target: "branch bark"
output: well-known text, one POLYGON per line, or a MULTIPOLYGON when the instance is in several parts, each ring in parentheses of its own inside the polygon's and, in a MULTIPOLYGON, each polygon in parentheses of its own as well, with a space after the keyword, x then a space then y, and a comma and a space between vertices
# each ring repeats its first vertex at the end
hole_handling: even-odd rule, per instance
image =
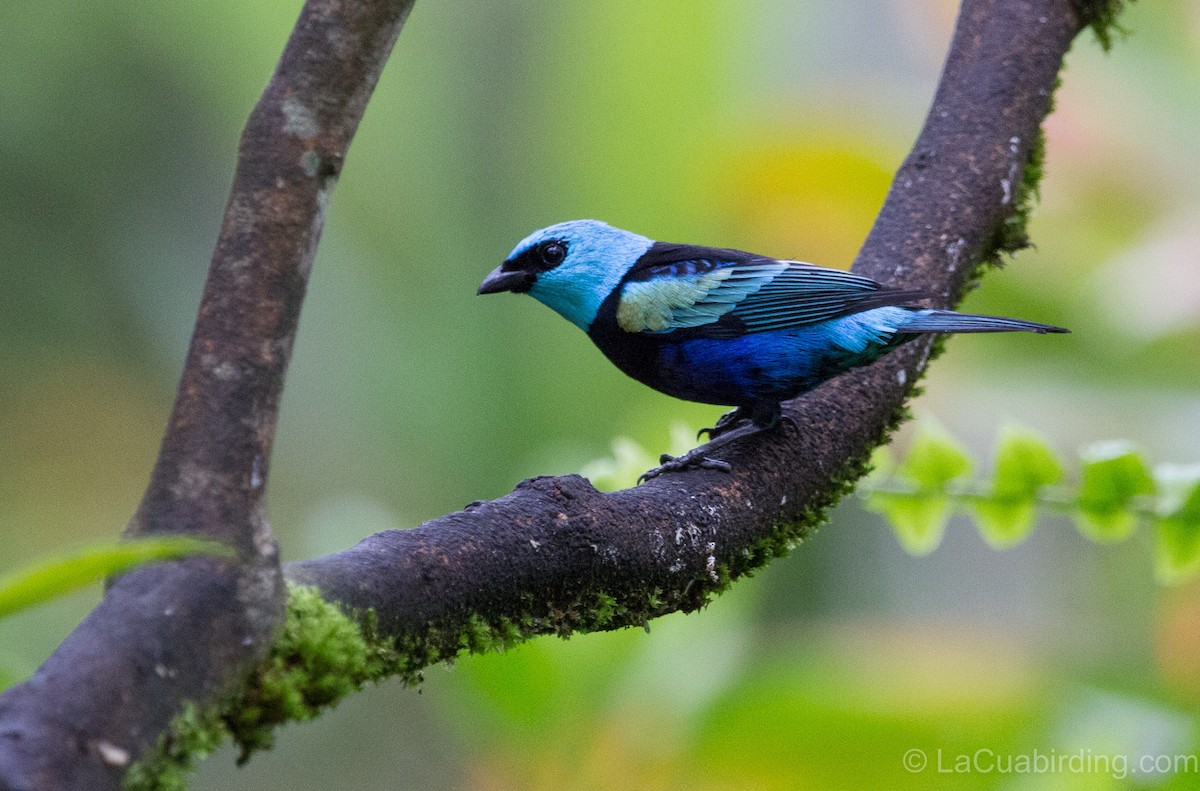
MULTIPOLYGON (((129 574, 114 583, 102 602, 30 680, 0 696, 0 789, 116 789, 130 763, 144 756, 186 700, 207 706, 225 699, 262 655, 280 616, 283 592, 275 547, 261 507, 282 383, 326 205, 354 130, 413 0, 308 0, 271 82, 245 128, 234 183, 172 417, 147 492, 127 531, 133 535, 181 532, 218 538, 237 548, 236 561, 192 559, 129 574)), ((869 368, 839 378, 786 408, 796 427, 736 444, 728 454, 736 472, 697 471, 659 478, 635 489, 602 495, 579 476, 532 479, 496 502, 478 503, 409 531, 381 533, 342 553, 287 566, 288 580, 313 586, 351 612, 374 611, 375 628, 400 644, 413 668, 472 646, 480 630, 502 638, 630 625, 669 611, 695 609, 736 577, 788 550, 849 487, 870 451, 896 422, 928 356, 929 345, 913 344, 869 368)), ((855 270, 887 282, 933 290, 951 305, 962 294, 980 261, 993 255, 1018 202, 1023 176, 1065 52, 1082 27, 1114 7, 1099 0, 965 0, 933 108, 855 264, 855 270)))
MULTIPOLYGON (((383 634, 395 637, 414 663, 439 659, 492 639, 511 640, 538 634, 628 626, 671 611, 696 609, 736 577, 787 551, 853 483, 873 449, 901 417, 904 402, 925 366, 931 343, 915 342, 869 367, 844 375, 785 407, 795 424, 771 435, 755 435, 721 452, 734 466, 733 474, 704 470, 662 476, 634 489, 604 494, 578 476, 528 479, 508 496, 427 522, 414 530, 377 533, 347 551, 286 566, 289 581, 312 586, 353 613, 371 612, 383 634)), ((916 144, 896 176, 882 210, 855 263, 853 270, 891 284, 930 290, 947 306, 957 302, 979 267, 1020 233, 1024 173, 1048 110, 1064 53, 1092 16, 1071 0, 964 0, 934 102, 916 144)))
POLYGON ((31 678, 0 696, 0 789, 117 789, 128 766, 146 753, 186 701, 210 703, 230 695, 265 653, 283 614, 284 592, 276 547, 262 509, 278 406, 302 302, 329 200, 349 144, 413 0, 308 0, 276 69, 243 132, 232 190, 211 265, 175 404, 148 487, 126 533, 130 535, 185 533, 223 541, 237 549, 234 560, 194 559, 135 571, 114 582, 101 603, 31 678))

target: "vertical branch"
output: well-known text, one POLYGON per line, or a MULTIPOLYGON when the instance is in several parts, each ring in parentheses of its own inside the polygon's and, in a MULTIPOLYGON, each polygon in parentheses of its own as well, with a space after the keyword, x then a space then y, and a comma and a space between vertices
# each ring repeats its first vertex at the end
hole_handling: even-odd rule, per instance
POLYGON ((329 201, 357 125, 412 1, 314 0, 306 4, 272 78, 249 119, 242 136, 236 174, 209 273, 174 408, 145 497, 129 529, 129 533, 191 532, 230 542, 245 554, 270 537, 260 513, 285 373, 290 357, 301 307, 329 201))
POLYGON ((29 680, 0 696, 0 789, 117 789, 131 764, 144 755, 187 701, 211 707, 231 692, 266 651, 281 615, 284 593, 277 552, 262 506, 281 394, 303 299, 329 201, 349 145, 413 0, 308 0, 269 83, 251 115, 241 139, 237 168, 175 403, 149 485, 127 531, 129 535, 188 533, 227 542, 237 550, 235 559, 197 558, 135 571, 117 580, 99 605, 29 680))

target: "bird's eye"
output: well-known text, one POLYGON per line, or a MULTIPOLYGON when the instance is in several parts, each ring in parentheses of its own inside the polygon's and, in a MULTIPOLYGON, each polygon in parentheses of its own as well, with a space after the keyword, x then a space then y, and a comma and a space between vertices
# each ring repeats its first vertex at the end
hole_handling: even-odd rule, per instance
POLYGON ((553 267, 559 265, 565 259, 567 250, 565 244, 555 241, 546 243, 541 247, 540 254, 542 259, 548 266, 553 267))

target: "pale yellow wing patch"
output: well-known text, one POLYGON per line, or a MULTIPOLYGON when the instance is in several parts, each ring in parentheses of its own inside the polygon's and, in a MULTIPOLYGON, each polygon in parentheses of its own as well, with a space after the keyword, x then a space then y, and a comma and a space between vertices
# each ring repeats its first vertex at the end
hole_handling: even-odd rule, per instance
POLYGON ((717 312, 705 311, 689 316, 697 302, 701 302, 730 277, 734 270, 728 267, 701 274, 630 282, 625 285, 617 311, 617 325, 629 332, 658 332, 688 326, 696 326, 716 320, 729 306, 717 312))

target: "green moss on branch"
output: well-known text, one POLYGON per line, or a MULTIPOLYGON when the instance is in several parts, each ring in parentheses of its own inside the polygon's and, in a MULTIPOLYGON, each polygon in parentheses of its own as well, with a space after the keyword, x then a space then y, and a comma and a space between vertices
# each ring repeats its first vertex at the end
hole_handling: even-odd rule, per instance
POLYGON ((1075 5, 1080 18, 1084 25, 1091 28, 1097 39, 1105 51, 1111 49, 1115 37, 1126 34, 1126 30, 1120 26, 1117 20, 1130 0, 1076 0, 1075 5))
POLYGON ((284 624, 268 656, 256 669, 243 689, 220 705, 201 710, 189 703, 173 721, 169 730, 161 736, 152 754, 131 768, 126 777, 125 788, 137 791, 174 791, 186 788, 186 777, 197 760, 207 755, 230 738, 242 749, 241 762, 254 750, 271 746, 275 727, 283 722, 308 720, 368 683, 399 673, 411 677, 401 656, 371 630, 369 617, 360 625, 325 600, 312 588, 296 587, 291 590, 284 624))

